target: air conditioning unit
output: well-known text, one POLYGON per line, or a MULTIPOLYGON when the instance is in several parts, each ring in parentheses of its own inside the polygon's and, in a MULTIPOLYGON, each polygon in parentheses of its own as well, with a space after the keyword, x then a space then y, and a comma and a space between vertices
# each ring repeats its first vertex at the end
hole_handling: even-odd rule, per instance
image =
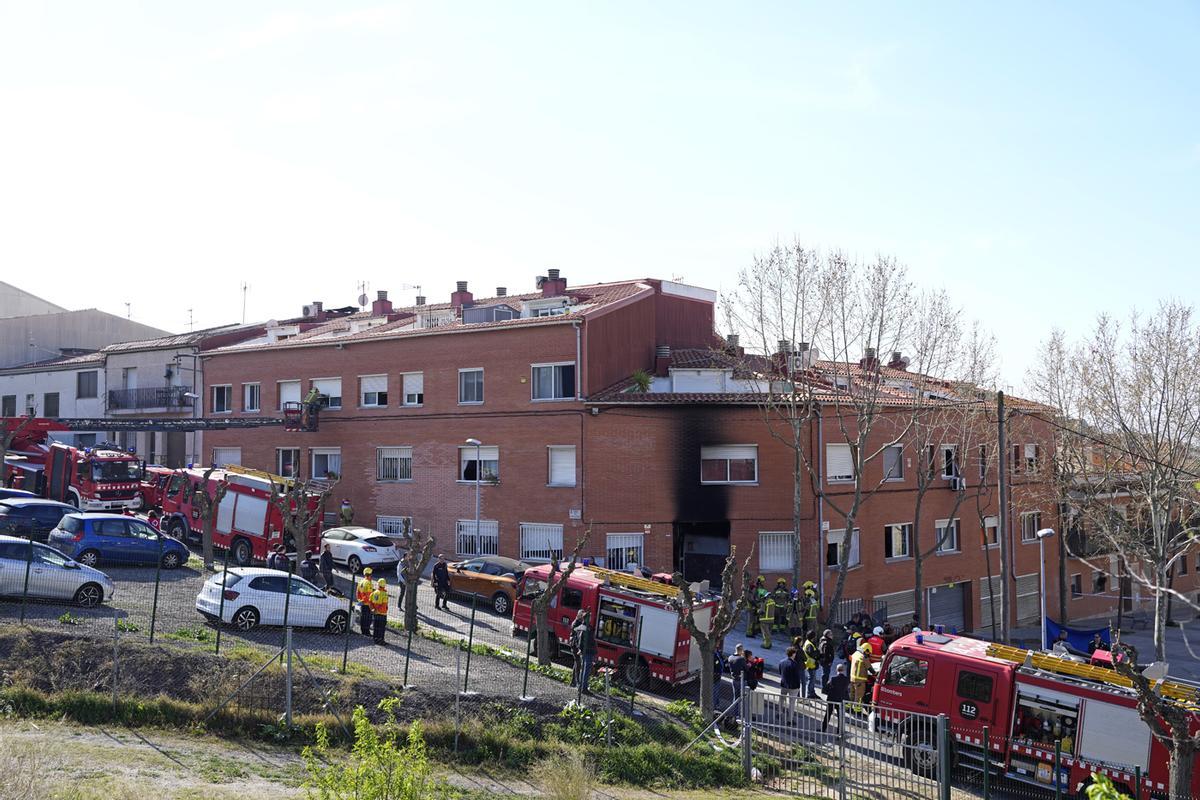
POLYGON ((316 306, 311 304, 307 304, 302 306, 302 317, 311 317, 316 316, 316 306))

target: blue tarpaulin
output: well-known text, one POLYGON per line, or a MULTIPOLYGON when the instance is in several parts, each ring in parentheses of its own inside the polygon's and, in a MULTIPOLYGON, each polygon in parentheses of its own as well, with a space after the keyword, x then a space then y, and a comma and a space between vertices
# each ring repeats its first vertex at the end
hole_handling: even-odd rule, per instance
POLYGON ((1058 639, 1059 632, 1066 630, 1068 637, 1067 643, 1069 647, 1086 655, 1089 651, 1089 645, 1094 635, 1099 633, 1106 647, 1111 647, 1110 632, 1108 627, 1084 630, 1063 626, 1048 617, 1045 622, 1047 641, 1051 648, 1058 639))

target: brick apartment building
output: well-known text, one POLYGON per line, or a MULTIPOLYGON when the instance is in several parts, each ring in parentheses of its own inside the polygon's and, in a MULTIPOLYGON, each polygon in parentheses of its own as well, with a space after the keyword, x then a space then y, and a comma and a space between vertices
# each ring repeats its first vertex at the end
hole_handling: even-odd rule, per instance
MULTIPOLYGON (((463 282, 446 302, 394 308, 382 291, 370 309, 303 330, 271 326, 260 337, 204 353, 206 416, 270 415, 314 389, 328 399, 316 433, 269 428, 208 433, 208 458, 300 477, 338 477, 337 493, 353 502, 357 521, 398 536, 414 526, 437 536, 440 551, 463 556, 496 553, 535 560, 559 556, 589 531, 584 553, 611 565, 643 564, 655 570, 683 569, 691 579, 713 578, 732 545, 766 576, 791 576, 793 451, 768 433, 752 382, 715 354, 726 345, 714 335, 714 292, 671 282, 647 279, 567 288, 567 280, 552 270, 531 293, 476 299, 463 282)), ((872 465, 880 486, 865 503, 850 537, 806 481, 801 512, 801 574, 831 592, 839 546, 852 549, 843 597, 887 606, 887 618, 904 623, 913 609, 913 548, 928 549, 938 526, 951 528, 944 551, 924 560, 925 609, 935 621, 983 630, 991 621, 989 585, 999 597, 998 510, 993 490, 963 503, 951 474, 926 493, 917 543, 911 538, 916 471, 924 461, 902 441, 883 477, 883 459, 872 465)), ((1032 533, 1042 526, 1059 529, 1058 506, 1043 471, 1054 449, 1053 433, 1030 412, 1013 425, 1012 524, 1014 623, 1036 623, 1039 609, 1039 549, 1032 533)), ((834 502, 848 490, 838 471, 847 445, 835 420, 825 416, 808 422, 805 435, 811 463, 820 465, 819 486, 834 502)), ((996 465, 965 452, 954 457, 967 486, 996 485, 996 465)), ((813 374, 868 368, 903 385, 904 365, 818 363, 813 374)), ((1058 597, 1057 547, 1047 548, 1047 595, 1058 597)), ((1085 567, 1072 562, 1067 579, 1084 581, 1085 567)), ((880 445, 888 444, 886 419, 879 426, 880 445)))

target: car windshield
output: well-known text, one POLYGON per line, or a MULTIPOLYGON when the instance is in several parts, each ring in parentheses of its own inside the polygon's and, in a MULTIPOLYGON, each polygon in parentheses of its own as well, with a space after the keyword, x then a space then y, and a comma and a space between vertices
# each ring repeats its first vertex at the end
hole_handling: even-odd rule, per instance
POLYGON ((365 542, 368 544, 379 547, 389 547, 393 545, 393 541, 388 538, 383 536, 375 536, 366 539, 365 542))
POLYGON ((93 462, 92 473, 93 480, 99 482, 124 482, 140 480, 141 472, 140 462, 134 461, 98 460, 93 462))

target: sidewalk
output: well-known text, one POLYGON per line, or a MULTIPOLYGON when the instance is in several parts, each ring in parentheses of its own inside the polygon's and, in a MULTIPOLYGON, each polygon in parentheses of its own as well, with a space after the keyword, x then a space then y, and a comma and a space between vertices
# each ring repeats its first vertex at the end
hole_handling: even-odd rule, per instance
MULTIPOLYGON (((1184 622, 1182 631, 1178 625, 1167 628, 1165 654, 1169 666, 1168 675, 1182 680, 1200 683, 1200 620, 1190 619, 1184 622)), ((1155 660, 1153 638, 1153 631, 1149 628, 1136 630, 1127 620, 1121 631, 1122 642, 1136 647, 1141 664, 1148 664, 1155 660)), ((1011 633, 1014 644, 1036 650, 1041 642, 1038 626, 1027 626, 1013 629, 1011 633)), ((1110 623, 1110 616, 1087 620, 1072 620, 1070 626, 1074 628, 1087 629, 1104 627, 1110 623)), ((1183 610, 1176 610, 1177 622, 1182 622, 1183 610)))

